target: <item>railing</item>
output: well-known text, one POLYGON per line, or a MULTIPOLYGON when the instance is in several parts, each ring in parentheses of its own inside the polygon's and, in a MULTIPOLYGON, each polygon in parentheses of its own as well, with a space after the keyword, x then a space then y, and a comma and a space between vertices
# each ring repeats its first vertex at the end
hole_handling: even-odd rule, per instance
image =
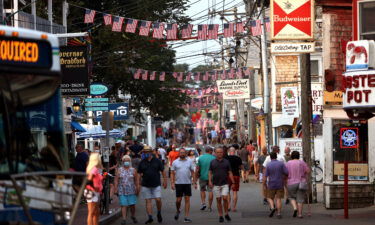
MULTIPOLYGON (((37 16, 36 19, 36 26, 35 28, 34 21, 34 15, 30 14, 21 11, 19 12, 18 13, 18 19, 19 27, 31 29, 35 29, 36 27, 36 30, 50 33, 51 29, 51 24, 48 20, 41 18, 37 16)), ((59 24, 53 23, 52 24, 52 32, 53 34, 62 33, 66 33, 66 31, 65 27, 59 24)))

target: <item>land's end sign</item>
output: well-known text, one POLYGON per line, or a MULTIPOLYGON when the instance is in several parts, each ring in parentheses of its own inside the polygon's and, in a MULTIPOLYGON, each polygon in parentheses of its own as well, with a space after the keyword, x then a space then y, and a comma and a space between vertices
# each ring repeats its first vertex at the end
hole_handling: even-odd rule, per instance
POLYGON ((314 0, 271 0, 271 39, 278 40, 308 40, 313 39, 314 13, 314 0))

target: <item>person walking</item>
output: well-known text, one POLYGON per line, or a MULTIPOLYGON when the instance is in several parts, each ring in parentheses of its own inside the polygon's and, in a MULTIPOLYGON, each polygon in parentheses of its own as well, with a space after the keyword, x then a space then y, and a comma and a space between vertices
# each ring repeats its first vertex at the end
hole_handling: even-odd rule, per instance
MULTIPOLYGON (((75 148, 77 153, 75 158, 73 167, 74 171, 81 172, 85 172, 86 170, 87 164, 89 160, 89 155, 84 149, 82 144, 77 144, 75 148)), ((78 194, 81 184, 82 186, 83 178, 85 177, 79 176, 74 176, 73 181, 73 188, 78 194)))
POLYGON ((213 190, 216 197, 219 217, 219 221, 220 223, 224 222, 223 211, 224 208, 225 218, 228 221, 232 221, 228 213, 228 208, 229 204, 228 199, 229 190, 228 179, 233 183, 235 183, 233 177, 230 164, 228 160, 224 158, 224 152, 223 148, 219 147, 215 149, 216 159, 212 160, 210 164, 209 173, 209 185, 213 190))
POLYGON ((281 213, 281 199, 284 198, 284 181, 288 174, 288 170, 283 162, 277 160, 277 153, 273 151, 270 155, 271 160, 265 169, 265 179, 263 179, 263 186, 265 186, 267 191, 267 198, 271 211, 268 217, 273 217, 277 208, 277 216, 280 220, 282 218, 281 213), (275 207, 275 201, 276 203, 276 210, 275 207), (268 178, 268 183, 267 181, 268 178))
POLYGON ((166 157, 167 153, 164 147, 162 146, 164 145, 159 145, 157 152, 158 152, 159 157, 162 161, 163 165, 167 164, 166 163, 166 157))
POLYGON ((307 178, 309 177, 310 171, 307 165, 304 161, 300 160, 300 153, 297 151, 293 151, 291 155, 291 159, 286 165, 288 172, 287 188, 288 190, 288 198, 290 198, 291 204, 294 210, 293 217, 297 217, 297 213, 299 218, 302 218, 303 202, 304 204, 307 188, 307 178))
MULTIPOLYGON (((291 160, 291 155, 290 153, 291 151, 289 147, 285 147, 284 152, 284 156, 283 156, 286 163, 290 160, 291 160)), ((288 191, 287 185, 285 182, 285 195, 288 196, 288 191)), ((287 206, 290 202, 288 197, 287 197, 285 201, 285 203, 287 206)))
POLYGON ((193 222, 189 219, 190 203, 190 198, 192 194, 191 185, 193 180, 194 187, 197 188, 194 170, 194 166, 191 160, 187 159, 186 152, 182 147, 179 151, 179 159, 175 160, 172 165, 171 172, 171 189, 176 191, 176 213, 174 219, 177 221, 179 218, 182 199, 184 197, 185 203, 185 207, 184 214, 185 212, 184 222, 187 223, 193 222))
MULTIPOLYGON (((268 155, 267 147, 264 146, 262 149, 261 154, 258 159, 259 171, 258 169, 259 176, 258 174, 259 180, 259 182, 263 182, 264 178, 263 174, 264 170, 263 164, 265 160, 268 155)), ((266 190, 263 186, 262 190, 263 200, 263 204, 265 205, 269 204, 268 203, 266 196, 266 190)))
POLYGON ((103 177, 101 173, 103 168, 101 160, 99 153, 91 153, 88 164, 86 169, 87 179, 87 183, 86 187, 84 191, 84 195, 86 198, 88 208, 87 223, 89 225, 99 225, 99 218, 100 212, 99 208, 100 194, 102 191, 103 187, 102 183, 103 177))
POLYGON ((231 210, 234 212, 236 212, 237 203, 238 199, 238 193, 240 186, 240 171, 243 170, 243 167, 241 158, 235 155, 236 151, 234 147, 230 147, 227 158, 230 163, 232 173, 234 182, 231 181, 231 179, 228 179, 229 189, 228 199, 229 207, 229 211, 231 210), (230 193, 232 190, 233 196, 233 202, 231 202, 231 197, 230 193))
POLYGON ((146 211, 148 215, 148 220, 144 223, 149 224, 153 223, 152 208, 152 200, 154 199, 156 201, 157 211, 158 209, 157 215, 157 219, 160 224, 163 221, 161 213, 162 206, 161 195, 161 184, 160 173, 163 178, 163 186, 165 190, 167 187, 167 179, 166 175, 164 171, 164 167, 161 161, 155 157, 156 152, 153 152, 151 147, 145 146, 143 150, 144 158, 140 163, 138 169, 139 179, 142 179, 137 183, 141 183, 141 191, 142 195, 146 202, 146 211))
POLYGON ((211 213, 212 209, 213 195, 211 187, 209 185, 208 179, 209 169, 211 161, 215 159, 216 158, 212 155, 213 149, 210 147, 206 147, 205 152, 206 150, 206 154, 201 155, 198 160, 197 165, 196 171, 196 175, 197 179, 199 176, 199 182, 201 201, 201 206, 200 210, 204 211, 207 207, 205 201, 206 203, 206 191, 208 194, 208 209, 211 213))
POLYGON ((174 143, 171 148, 171 150, 168 154, 167 158, 168 158, 169 165, 169 169, 168 172, 170 178, 171 168, 172 164, 174 160, 176 160, 179 156, 179 154, 177 150, 176 151, 176 146, 174 143))
POLYGON ((192 163, 194 168, 194 172, 196 168, 196 159, 194 150, 190 150, 189 152, 188 150, 187 156, 188 154, 188 158, 192 163))
POLYGON ((140 188, 137 170, 131 166, 131 156, 125 155, 122 159, 122 165, 116 170, 115 183, 115 190, 117 190, 117 195, 118 195, 122 213, 122 220, 121 225, 126 225, 127 209, 130 208, 131 216, 133 223, 137 223, 137 219, 135 217, 135 206, 137 202, 137 195, 139 194, 140 188))
POLYGON ((259 168, 258 159, 259 155, 259 151, 257 147, 256 143, 253 143, 253 145, 254 149, 251 154, 251 158, 254 170, 255 180, 258 181, 259 179, 258 173, 259 168))
POLYGON ((241 175, 243 183, 248 183, 249 181, 249 170, 250 164, 249 166, 250 156, 249 151, 243 146, 242 146, 238 153, 239 157, 240 157, 242 162, 243 168, 241 172, 241 175))

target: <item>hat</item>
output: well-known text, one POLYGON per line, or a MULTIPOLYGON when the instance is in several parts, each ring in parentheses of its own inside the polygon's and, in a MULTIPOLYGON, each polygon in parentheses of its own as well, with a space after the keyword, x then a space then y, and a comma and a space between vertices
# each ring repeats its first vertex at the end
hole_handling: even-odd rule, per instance
POLYGON ((148 145, 144 145, 143 150, 145 152, 153 151, 153 149, 149 146, 148 145))

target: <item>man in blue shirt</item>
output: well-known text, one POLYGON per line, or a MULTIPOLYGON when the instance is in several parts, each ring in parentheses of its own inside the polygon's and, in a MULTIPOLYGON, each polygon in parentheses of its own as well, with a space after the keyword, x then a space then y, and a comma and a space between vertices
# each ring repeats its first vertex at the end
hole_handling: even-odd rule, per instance
POLYGON ((276 211, 275 208, 274 200, 276 201, 277 215, 278 218, 281 219, 281 199, 284 198, 284 183, 285 179, 288 175, 288 171, 285 165, 285 163, 277 160, 277 153, 273 151, 270 155, 271 161, 267 165, 265 169, 265 175, 266 179, 263 179, 263 184, 266 189, 266 196, 269 204, 271 208, 271 212, 269 217, 272 217, 276 211))

